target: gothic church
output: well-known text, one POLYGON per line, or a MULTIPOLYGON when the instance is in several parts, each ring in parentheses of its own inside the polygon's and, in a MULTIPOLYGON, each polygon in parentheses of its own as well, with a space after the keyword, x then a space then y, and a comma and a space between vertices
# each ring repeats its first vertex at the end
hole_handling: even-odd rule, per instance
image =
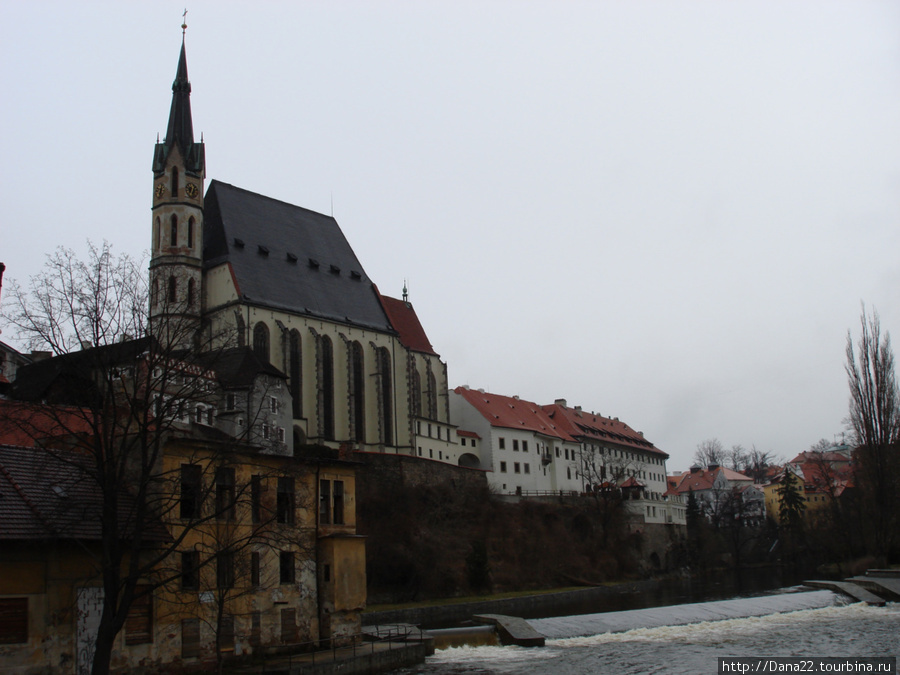
POLYGON ((205 147, 194 139, 185 47, 182 43, 165 139, 155 145, 152 168, 151 326, 157 335, 185 348, 225 341, 252 348, 259 360, 280 370, 286 377, 289 413, 281 416, 282 424, 265 430, 283 444, 283 452, 290 455, 294 446, 317 444, 363 451, 416 455, 456 463, 461 459, 455 431, 449 421, 447 368, 432 347, 410 303, 382 296, 363 268, 334 218, 214 180, 205 188, 205 147))

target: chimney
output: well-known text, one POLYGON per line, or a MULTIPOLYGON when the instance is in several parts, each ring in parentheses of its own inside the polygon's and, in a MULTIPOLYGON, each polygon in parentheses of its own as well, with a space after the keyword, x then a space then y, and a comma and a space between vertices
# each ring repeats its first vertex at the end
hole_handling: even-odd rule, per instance
POLYGON ((696 465, 692 465, 690 468, 690 473, 693 474, 699 473, 701 470, 700 466, 696 465))
POLYGON ((708 471, 712 472, 719 468, 719 464, 713 463, 708 465, 708 471))
POLYGON ((563 407, 567 407, 567 403, 566 399, 562 398, 560 398, 555 400, 554 404, 563 407))

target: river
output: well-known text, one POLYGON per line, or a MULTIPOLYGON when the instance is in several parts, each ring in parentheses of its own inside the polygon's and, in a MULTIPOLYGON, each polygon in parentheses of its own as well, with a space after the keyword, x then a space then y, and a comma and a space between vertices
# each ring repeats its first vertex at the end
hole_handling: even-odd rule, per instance
POLYGON ((891 603, 881 608, 848 602, 830 591, 809 591, 794 586, 754 597, 530 620, 536 629, 548 637, 545 648, 493 647, 459 647, 437 651, 424 665, 402 672, 423 675, 527 673, 554 675, 606 673, 620 675, 653 673, 682 674, 717 673, 718 657, 743 656, 845 657, 850 656, 900 656, 900 603, 891 603))

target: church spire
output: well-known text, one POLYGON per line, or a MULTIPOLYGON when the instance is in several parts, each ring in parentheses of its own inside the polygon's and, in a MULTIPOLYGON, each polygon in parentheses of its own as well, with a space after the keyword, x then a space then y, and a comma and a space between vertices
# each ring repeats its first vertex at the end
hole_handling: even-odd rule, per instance
POLYGON ((188 78, 185 43, 183 38, 176 75, 172 88, 173 93, 166 136, 162 144, 157 143, 154 154, 153 171, 158 174, 164 171, 170 153, 173 147, 178 147, 187 172, 198 175, 204 173, 205 161, 203 143, 194 143, 190 98, 191 86, 188 78))

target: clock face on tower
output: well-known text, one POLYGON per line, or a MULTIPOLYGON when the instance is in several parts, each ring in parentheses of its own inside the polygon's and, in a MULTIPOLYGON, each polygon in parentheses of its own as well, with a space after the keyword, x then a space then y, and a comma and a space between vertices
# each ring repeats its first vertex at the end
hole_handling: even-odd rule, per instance
POLYGON ((191 198, 195 198, 198 194, 198 188, 196 184, 188 182, 185 187, 185 192, 187 196, 191 198))
POLYGON ((157 198, 162 198, 166 191, 166 189, 163 183, 158 183, 155 188, 155 194, 157 198))

